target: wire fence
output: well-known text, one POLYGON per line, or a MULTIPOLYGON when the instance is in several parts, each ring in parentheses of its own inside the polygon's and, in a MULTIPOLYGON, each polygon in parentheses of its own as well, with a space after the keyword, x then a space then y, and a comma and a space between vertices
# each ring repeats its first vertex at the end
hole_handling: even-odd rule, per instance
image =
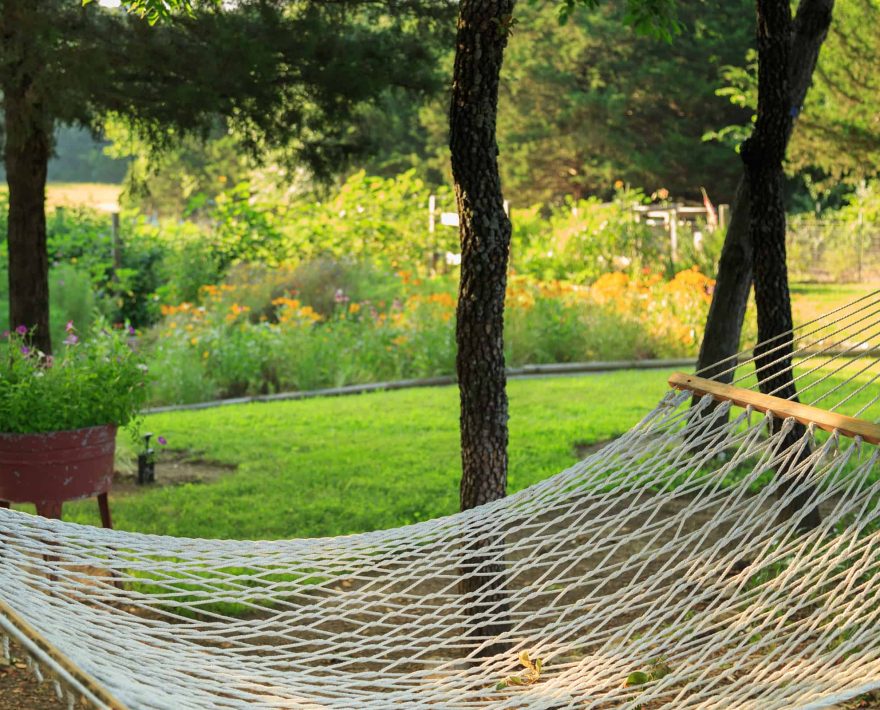
POLYGON ((848 222, 825 220, 797 220, 790 223, 787 238, 787 250, 790 275, 794 279, 833 282, 868 282, 880 280, 880 226, 862 221, 848 222))

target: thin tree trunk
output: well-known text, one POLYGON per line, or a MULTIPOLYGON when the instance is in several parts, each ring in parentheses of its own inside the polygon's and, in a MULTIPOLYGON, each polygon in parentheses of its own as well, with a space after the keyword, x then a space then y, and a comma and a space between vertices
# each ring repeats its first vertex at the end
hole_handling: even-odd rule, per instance
MULTIPOLYGON (((733 357, 738 351, 747 302, 752 283, 752 256, 749 238, 750 191, 747 172, 744 168, 731 212, 731 218, 719 263, 717 278, 697 365, 698 369, 706 369, 706 377, 713 377, 733 364, 733 357), (713 366, 722 361, 727 361, 720 366, 713 366)), ((789 106, 797 110, 802 106, 809 88, 822 44, 826 38, 832 15, 834 0, 801 0, 793 26, 788 76, 790 95, 789 106)), ((786 146, 793 128, 795 111, 790 111, 787 120, 788 124, 785 135, 786 146)), ((733 372, 719 377, 720 381, 731 382, 733 372)))
MULTIPOLYGON (((791 128, 792 109, 789 87, 790 40, 792 19, 788 0, 757 0, 758 88, 758 113, 753 135, 743 144, 741 153, 750 187, 750 238, 752 246, 753 270, 758 326, 758 344, 755 349, 756 365, 760 390, 764 393, 798 401, 792 370, 792 320, 786 258, 786 217, 782 191, 784 154, 791 128)), ((796 423, 785 441, 785 451, 807 432, 802 424, 796 423)), ((805 491, 789 509, 790 514, 801 508, 811 491, 805 491)), ((806 515, 805 526, 819 524, 818 510, 813 509, 806 515)), ((784 476, 801 461, 794 461, 778 470, 777 475, 784 476)), ((782 422, 777 419, 773 422, 777 430, 782 422)))
POLYGON ((22 119, 19 113, 19 98, 6 95, 5 99, 6 133, 5 161, 9 194, 8 222, 9 292, 9 317, 10 329, 23 325, 33 331, 32 340, 35 346, 47 354, 51 353, 49 321, 49 290, 47 244, 45 210, 45 191, 47 168, 50 152, 50 135, 39 126, 22 119))
MULTIPOLYGON (((507 478, 508 408, 503 341, 503 316, 511 227, 504 210, 497 159, 496 124, 499 77, 515 0, 462 0, 460 4, 450 119, 450 148, 460 226, 462 258, 457 315, 457 368, 461 405, 460 419, 462 470, 460 501, 463 511, 505 496, 507 478)), ((493 637, 507 629, 507 612, 502 590, 503 568, 491 559, 492 539, 479 544, 464 542, 474 553, 463 564, 460 588, 471 614, 483 620, 471 626, 471 634, 478 637, 493 637)), ((502 650, 496 643, 483 649, 488 655, 502 650)))
POLYGON ((48 161, 51 153, 52 127, 46 116, 35 78, 21 67, 32 66, 39 72, 40 63, 28 56, 30 42, 19 25, 20 7, 10 1, 3 7, 3 53, 7 64, 15 63, 19 69, 3 83, 3 97, 5 128, 5 165, 9 190, 8 237, 9 328, 23 326, 33 331, 32 342, 41 351, 50 354, 48 262, 45 211, 45 190, 48 161))

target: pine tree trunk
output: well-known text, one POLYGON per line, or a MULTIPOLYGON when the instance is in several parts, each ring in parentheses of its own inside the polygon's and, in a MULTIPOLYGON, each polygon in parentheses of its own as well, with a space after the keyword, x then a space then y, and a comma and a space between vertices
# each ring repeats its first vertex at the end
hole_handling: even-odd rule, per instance
MULTIPOLYGON (((511 227, 504 210, 497 159, 496 124, 499 77, 515 0, 462 0, 460 4, 450 117, 450 148, 460 226, 462 256, 456 328, 457 366, 461 405, 460 419, 462 474, 460 493, 461 509, 466 510, 505 496, 507 478, 508 408, 503 341, 503 317, 511 227)), ((464 541, 474 553, 463 565, 460 588, 470 613, 484 620, 471 627, 473 637, 492 638, 507 629, 507 613, 502 591, 503 571, 498 563, 489 561, 491 540, 478 545, 464 541)), ((481 652, 489 655, 503 649, 492 643, 481 652)))
MULTIPOLYGON (((3 87, 3 98, 5 125, 5 165, 9 190, 8 237, 9 326, 15 328, 22 325, 33 331, 32 343, 45 353, 50 354, 48 262, 45 211, 45 189, 48 163, 51 152, 52 126, 46 117, 35 79, 26 70, 8 71, 3 87)), ((39 72, 38 62, 26 61, 29 43, 17 21, 22 10, 13 3, 4 5, 3 21, 4 25, 3 50, 8 64, 16 57, 20 66, 32 66, 39 72)))
MULTIPOLYGON (((784 156, 793 114, 789 88, 790 39, 792 22, 788 0, 757 0, 758 90, 759 100, 756 124, 751 137, 743 144, 741 153, 750 187, 750 235, 759 342, 755 350, 759 387, 763 393, 798 401, 792 371, 792 320, 785 245, 786 219, 782 190, 784 156)), ((805 427, 798 422, 789 434, 786 447, 795 444, 805 433, 805 427)), ((818 510, 808 511, 805 526, 818 524, 818 510)), ((808 490, 789 509, 790 514, 802 507, 808 490)), ((792 466, 783 466, 776 474, 784 477, 792 466)))
MULTIPOLYGON (((749 239, 750 192, 747 171, 744 170, 731 211, 731 218, 719 263, 717 278, 697 365, 698 369, 708 368, 705 376, 711 377, 728 368, 727 364, 717 367, 711 367, 724 359, 730 362, 739 349, 740 338, 748 297, 752 283, 752 257, 749 239)), ((834 0, 801 0, 793 28, 788 76, 791 95, 789 106, 799 108, 804 102, 821 47, 830 26, 834 0)), ((787 117, 786 144, 793 127, 794 117, 791 111, 787 117)), ((733 373, 718 378, 725 382, 731 382, 733 373)))

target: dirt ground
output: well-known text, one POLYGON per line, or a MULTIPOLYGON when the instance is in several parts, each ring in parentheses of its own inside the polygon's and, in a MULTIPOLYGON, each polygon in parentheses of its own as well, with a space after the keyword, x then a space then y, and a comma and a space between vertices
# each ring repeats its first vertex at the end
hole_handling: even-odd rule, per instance
POLYGON ((113 485, 112 493, 116 495, 128 495, 146 492, 153 486, 171 486, 192 483, 209 483, 236 470, 236 466, 204 460, 197 454, 182 450, 165 450, 155 465, 155 483, 145 485, 138 485, 136 472, 116 472, 113 485))

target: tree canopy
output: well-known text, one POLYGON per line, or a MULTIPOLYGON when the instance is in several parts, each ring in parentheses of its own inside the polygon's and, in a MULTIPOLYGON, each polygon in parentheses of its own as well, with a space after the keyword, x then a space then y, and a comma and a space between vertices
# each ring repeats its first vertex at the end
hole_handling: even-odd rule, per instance
POLYGON ((333 173, 361 147, 351 124, 361 106, 373 100, 389 85, 421 91, 435 82, 434 57, 422 36, 436 19, 448 15, 448 8, 411 13, 412 5, 404 1, 393 14, 384 2, 286 2, 282 0, 243 0, 230 9, 214 2, 167 15, 166 21, 150 26, 135 14, 61 0, 1 0, 0 5, 0 80, 5 128, 5 161, 10 192, 9 238, 10 322, 37 329, 37 344, 48 353, 48 289, 44 205, 44 190, 55 125, 62 123, 98 128, 107 113, 126 118, 149 143, 160 144, 187 134, 206 134, 222 116, 235 128, 242 145, 256 155, 268 144, 284 146, 286 158, 321 175, 333 173))

